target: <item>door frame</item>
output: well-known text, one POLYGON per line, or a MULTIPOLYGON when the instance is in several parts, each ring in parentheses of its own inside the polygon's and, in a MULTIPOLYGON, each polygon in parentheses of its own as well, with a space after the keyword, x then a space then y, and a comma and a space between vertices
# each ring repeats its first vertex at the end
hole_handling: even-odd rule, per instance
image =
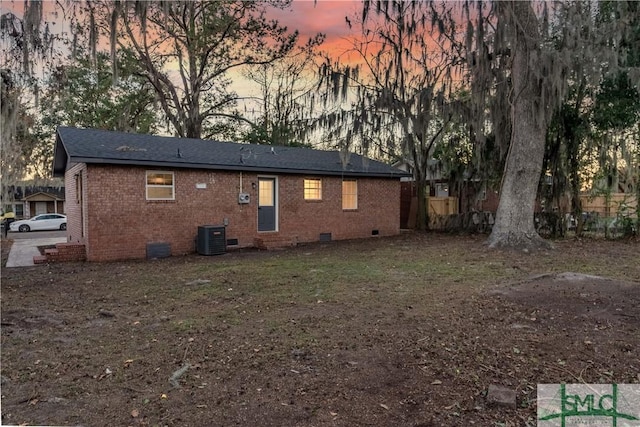
POLYGON ((258 187, 257 208, 256 212, 257 218, 257 231, 260 233, 273 233, 279 231, 279 184, 278 177, 270 175, 258 175, 258 187), (260 202, 260 180, 269 180, 273 182, 274 213, 274 230, 260 230, 260 220, 259 216, 260 202))
POLYGON ((76 193, 76 202, 79 208, 80 213, 81 231, 81 238, 84 238, 86 235, 86 231, 85 226, 86 222, 85 220, 86 210, 84 204, 84 182, 83 171, 81 171, 75 175, 76 193))

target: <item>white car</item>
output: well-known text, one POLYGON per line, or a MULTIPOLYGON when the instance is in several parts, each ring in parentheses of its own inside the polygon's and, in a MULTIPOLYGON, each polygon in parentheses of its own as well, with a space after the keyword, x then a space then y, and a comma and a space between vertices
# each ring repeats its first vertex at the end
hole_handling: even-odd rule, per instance
POLYGON ((13 231, 26 232, 40 230, 66 230, 67 222, 67 218, 65 215, 52 213, 37 215, 29 219, 15 221, 10 224, 10 230, 13 231))

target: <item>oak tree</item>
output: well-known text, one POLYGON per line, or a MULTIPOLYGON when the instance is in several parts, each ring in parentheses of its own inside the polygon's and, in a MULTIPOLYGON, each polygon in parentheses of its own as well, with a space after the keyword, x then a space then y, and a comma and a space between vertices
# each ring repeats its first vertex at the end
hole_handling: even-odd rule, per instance
POLYGON ((230 0, 210 1, 181 0, 169 2, 159 1, 146 2, 130 1, 112 3, 106 1, 97 13, 100 23, 120 51, 140 62, 143 75, 154 89, 158 103, 171 127, 177 136, 194 138, 209 137, 229 130, 230 122, 246 121, 236 109, 239 96, 231 87, 230 73, 236 70, 270 63, 285 56, 293 47, 299 34, 295 31, 291 32, 276 21, 266 18, 267 7, 286 7, 289 2, 267 1, 250 2, 230 0))

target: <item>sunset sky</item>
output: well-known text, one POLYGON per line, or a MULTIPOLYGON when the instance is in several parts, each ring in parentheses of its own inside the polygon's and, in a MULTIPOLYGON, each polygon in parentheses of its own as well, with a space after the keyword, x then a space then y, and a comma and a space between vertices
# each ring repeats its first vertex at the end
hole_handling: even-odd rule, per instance
MULTIPOLYGON (((278 20, 282 25, 287 26, 290 31, 298 30, 300 34, 300 41, 304 42, 318 33, 326 34, 326 40, 321 49, 339 55, 348 49, 349 43, 346 39, 351 32, 346 23, 345 17, 361 14, 362 3, 357 0, 294 0, 288 10, 280 10, 272 9, 271 17, 278 20)), ((68 31, 67 23, 62 22, 58 13, 54 18, 54 13, 56 2, 52 0, 44 0, 44 21, 56 21, 51 28, 52 32, 68 31)), ((21 16, 25 2, 19 0, 9 1, 1 0, 0 7, 2 13, 11 11, 21 16)))
MULTIPOLYGON (((343 51, 346 44, 343 38, 348 36, 350 32, 344 17, 361 13, 362 2, 355 0, 294 0, 290 8, 286 10, 273 10, 272 17, 291 30, 297 29, 300 33, 301 40, 306 40, 320 32, 326 34, 325 48, 330 51, 343 51)), ((12 11, 21 17, 24 3, 18 0, 11 1, 1 0, 0 7, 1 13, 12 11)), ((53 13, 56 4, 54 0, 44 0, 44 21, 59 21, 60 15, 55 19, 53 13)), ((55 32, 62 30, 66 26, 61 22, 57 22, 51 29, 55 32)))
MULTIPOLYGON (((355 29, 349 29, 345 17, 361 14, 362 2, 357 0, 294 0, 290 8, 286 10, 273 10, 271 17, 278 20, 280 24, 287 27, 290 31, 298 30, 300 34, 299 39, 302 45, 310 38, 319 33, 326 34, 326 39, 320 49, 336 57, 340 56, 341 62, 345 64, 354 61, 354 55, 346 53, 352 45, 348 39, 355 29)), ((235 74, 233 88, 244 94, 253 94, 257 87, 249 89, 245 86, 252 84, 246 81, 239 75, 235 74)))
MULTIPOLYGON (((324 33, 327 37, 320 49, 336 57, 340 56, 341 62, 347 63, 355 57, 344 54, 351 45, 348 39, 354 30, 349 29, 345 19, 346 16, 354 17, 361 14, 362 3, 358 0, 294 0, 289 8, 285 10, 271 9, 269 17, 276 19, 290 31, 298 30, 300 34, 300 43, 304 43, 318 33, 324 33)), ((44 21, 55 22, 50 28, 55 33, 62 31, 68 31, 69 22, 63 22, 61 14, 55 14, 56 4, 53 0, 44 0, 44 21)), ((231 76, 234 82, 232 88, 244 96, 252 96, 256 94, 257 87, 251 87, 252 83, 245 80, 239 71, 234 71, 231 76)), ((24 6, 24 2, 20 0, 9 1, 1 0, 0 5, 3 13, 10 11, 21 17, 24 6)), ((100 48, 108 51, 108 43, 105 39, 100 41, 100 48)))
POLYGON ((298 29, 302 40, 306 40, 320 32, 328 35, 324 46, 326 50, 338 53, 344 51, 348 44, 344 40, 351 32, 346 23, 345 17, 361 13, 361 2, 350 0, 319 0, 315 2, 311 0, 294 0, 290 10, 280 11, 274 14, 274 18, 290 29, 298 29))

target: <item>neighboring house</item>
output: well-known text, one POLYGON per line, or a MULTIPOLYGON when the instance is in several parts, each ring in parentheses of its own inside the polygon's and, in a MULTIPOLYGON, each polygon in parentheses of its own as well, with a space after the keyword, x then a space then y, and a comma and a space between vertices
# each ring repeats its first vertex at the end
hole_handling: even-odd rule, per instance
POLYGON ((232 247, 268 247, 293 245, 297 243, 394 235, 400 232, 400 178, 408 174, 388 165, 354 154, 345 156, 336 151, 322 151, 303 148, 226 143, 212 141, 61 127, 57 131, 54 158, 54 176, 64 176, 66 189, 67 240, 84 244, 88 261, 100 261, 148 257, 150 248, 162 245, 172 256, 196 251, 196 238, 202 225, 224 225, 226 244, 232 247))
POLYGON ((3 200, 2 207, 3 211, 10 211, 15 213, 16 219, 28 218, 45 213, 65 213, 65 188, 62 186, 13 185, 6 188, 5 192, 7 199, 3 200))
POLYGON ((496 189, 491 189, 489 185, 475 181, 467 180, 462 184, 459 192, 459 196, 461 201, 460 206, 460 213, 472 213, 479 212, 496 214, 499 203, 499 193, 496 189))

